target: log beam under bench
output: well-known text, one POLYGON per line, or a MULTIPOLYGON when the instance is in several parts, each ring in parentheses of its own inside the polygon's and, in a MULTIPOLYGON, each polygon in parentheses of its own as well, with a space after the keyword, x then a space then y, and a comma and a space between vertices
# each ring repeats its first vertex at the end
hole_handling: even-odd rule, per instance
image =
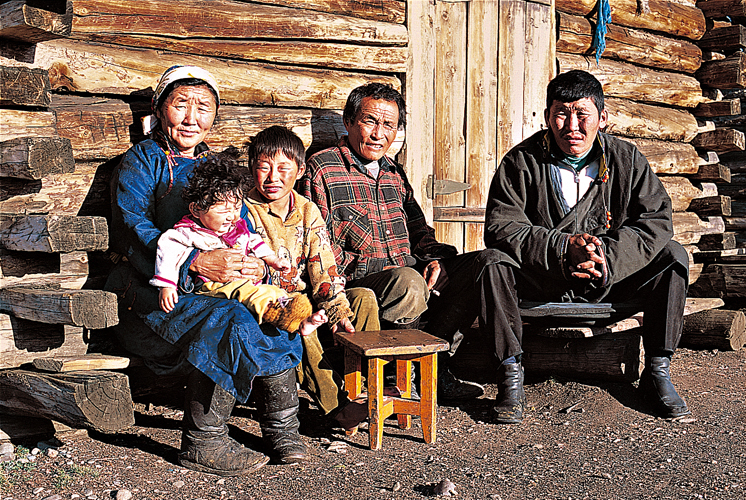
POLYGON ((117 303, 116 294, 99 290, 56 290, 18 287, 0 288, 0 311, 24 319, 45 323, 79 326, 91 329, 101 329, 110 327, 118 324, 117 303))

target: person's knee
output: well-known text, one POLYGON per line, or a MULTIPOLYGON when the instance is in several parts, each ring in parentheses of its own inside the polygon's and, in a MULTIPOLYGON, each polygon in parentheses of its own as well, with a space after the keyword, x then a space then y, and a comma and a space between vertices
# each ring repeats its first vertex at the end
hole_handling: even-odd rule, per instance
POLYGON ((391 283, 391 293, 401 297, 415 295, 413 296, 426 298, 429 294, 427 284, 423 276, 414 269, 407 267, 401 267, 392 270, 391 283))

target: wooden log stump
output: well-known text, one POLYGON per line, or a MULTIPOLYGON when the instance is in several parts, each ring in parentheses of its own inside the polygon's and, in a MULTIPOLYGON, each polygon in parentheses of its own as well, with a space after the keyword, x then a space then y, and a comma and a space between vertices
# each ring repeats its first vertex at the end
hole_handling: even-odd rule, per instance
POLYGON ((72 147, 69 139, 58 137, 22 137, 0 142, 0 177, 11 177, 20 179, 37 180, 49 175, 73 172, 75 168, 72 147))
POLYGON ((0 105, 9 106, 24 106, 45 107, 49 106, 51 99, 51 89, 47 72, 42 69, 19 67, 10 67, 0 66, 0 105))
POLYGON ((0 247, 11 250, 34 252, 70 252, 78 250, 91 251, 99 251, 108 249, 108 225, 105 218, 89 216, 66 216, 41 215, 37 216, 0 217, 0 247))
POLYGON ((134 424, 134 413, 127 376, 121 373, 102 371, 83 371, 60 374, 45 374, 22 370, 7 370, 0 372, 0 387, 4 396, 0 400, 0 405, 6 413, 46 418, 62 422, 73 427, 86 428, 108 433, 118 431, 134 424))
POLYGON ((57 38, 70 36, 72 24, 72 1, 65 2, 66 8, 65 12, 57 12, 34 7, 32 2, 28 2, 24 0, 14 0, 0 4, 0 37, 31 43, 36 43, 57 38))
POLYGON ((742 311, 722 310, 710 310, 684 317, 683 331, 680 346, 695 349, 716 349, 729 351, 740 350, 746 342, 746 317, 742 311))
POLYGON ((0 311, 21 318, 44 323, 60 324, 84 327, 90 329, 101 329, 116 325, 118 321, 116 294, 99 290, 55 290, 18 287, 0 288, 0 311))
POLYGON ((631 330, 621 333, 612 333, 596 337, 571 339, 549 338, 536 335, 523 335, 523 364, 528 375, 560 375, 585 380, 606 380, 620 382, 632 382, 638 379, 643 367, 643 356, 642 338, 638 330, 631 330))
POLYGON ((697 135, 690 143, 697 148, 712 150, 718 153, 725 153, 733 151, 743 151, 746 147, 746 137, 744 133, 739 130, 728 128, 719 128, 713 131, 704 132, 697 135))

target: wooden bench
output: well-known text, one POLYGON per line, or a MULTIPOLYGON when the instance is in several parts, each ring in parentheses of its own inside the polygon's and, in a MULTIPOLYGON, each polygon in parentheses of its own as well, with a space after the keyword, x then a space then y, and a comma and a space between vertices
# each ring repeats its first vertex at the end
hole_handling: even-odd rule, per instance
POLYGON ((381 331, 356 332, 351 334, 337 333, 334 338, 345 347, 345 386, 352 400, 362 391, 362 357, 368 358, 367 386, 370 424, 369 426, 370 448, 376 450, 380 449, 383 435, 383 423, 389 416, 396 415, 400 429, 410 429, 412 415, 420 416, 425 443, 433 443, 436 438, 437 379, 437 352, 447 350, 449 346, 448 342, 418 330, 385 330, 381 331), (384 396, 383 367, 390 362, 396 362, 397 386, 401 392, 401 397, 384 396), (411 362, 420 362, 420 401, 411 399, 411 362))

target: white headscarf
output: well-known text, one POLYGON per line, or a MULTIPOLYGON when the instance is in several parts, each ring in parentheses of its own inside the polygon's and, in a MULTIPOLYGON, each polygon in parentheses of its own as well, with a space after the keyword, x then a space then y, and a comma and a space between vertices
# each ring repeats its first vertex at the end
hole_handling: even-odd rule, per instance
POLYGON ((151 109, 153 114, 148 115, 142 118, 143 131, 146 136, 156 129, 159 121, 155 115, 156 107, 161 96, 168 86, 175 81, 195 78, 202 80, 214 91, 217 96, 217 105, 219 108, 220 100, 220 96, 217 82, 213 76, 207 71, 202 68, 195 66, 185 66, 175 65, 166 70, 160 78, 156 87, 151 103, 151 109))

